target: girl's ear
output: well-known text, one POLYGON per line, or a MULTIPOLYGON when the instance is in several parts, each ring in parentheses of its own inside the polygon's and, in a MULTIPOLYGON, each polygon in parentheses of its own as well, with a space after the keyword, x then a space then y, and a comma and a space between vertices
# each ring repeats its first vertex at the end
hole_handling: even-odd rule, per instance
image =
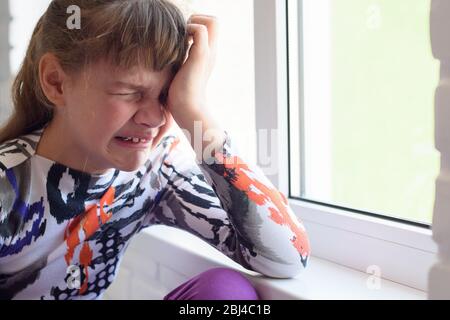
POLYGON ((61 107, 65 105, 65 100, 63 86, 64 81, 68 81, 67 74, 63 70, 56 56, 51 53, 46 53, 40 58, 39 69, 39 79, 42 90, 45 95, 50 102, 57 107, 61 107))

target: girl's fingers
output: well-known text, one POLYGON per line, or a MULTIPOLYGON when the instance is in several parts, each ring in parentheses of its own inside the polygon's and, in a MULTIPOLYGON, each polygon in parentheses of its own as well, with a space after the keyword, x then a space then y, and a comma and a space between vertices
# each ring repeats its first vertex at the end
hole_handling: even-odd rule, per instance
POLYGON ((217 18, 213 16, 204 15, 200 15, 196 14, 198 15, 192 15, 189 19, 188 24, 198 24, 206 26, 208 34, 208 43, 210 48, 213 48, 217 45, 216 40, 218 36, 219 28, 219 26, 217 18))
POLYGON ((187 29, 188 35, 193 37, 193 43, 191 47, 190 52, 189 54, 193 54, 193 50, 203 54, 204 53, 208 50, 208 31, 206 26, 201 24, 188 24, 187 29))
POLYGON ((218 25, 216 17, 201 15, 192 15, 189 19, 187 26, 187 32, 189 36, 193 38, 193 44, 189 47, 188 54, 194 57, 198 56, 207 57, 208 61, 206 68, 206 75, 208 80, 215 64, 217 49, 218 25))

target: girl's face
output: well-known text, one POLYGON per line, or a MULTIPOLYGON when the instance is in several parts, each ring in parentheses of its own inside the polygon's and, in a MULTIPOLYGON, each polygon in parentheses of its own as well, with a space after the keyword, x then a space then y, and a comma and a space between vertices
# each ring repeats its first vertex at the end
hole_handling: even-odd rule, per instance
POLYGON ((65 103, 58 117, 72 145, 73 152, 78 152, 81 156, 73 154, 76 160, 86 162, 83 167, 98 171, 114 168, 126 171, 133 171, 139 168, 148 158, 152 148, 156 145, 173 123, 172 117, 162 104, 173 78, 168 67, 160 72, 154 72, 137 67, 127 70, 114 68, 104 60, 90 67, 67 84, 65 90, 65 103), (135 143, 131 141, 126 142, 117 137, 146 138, 146 142, 135 143))

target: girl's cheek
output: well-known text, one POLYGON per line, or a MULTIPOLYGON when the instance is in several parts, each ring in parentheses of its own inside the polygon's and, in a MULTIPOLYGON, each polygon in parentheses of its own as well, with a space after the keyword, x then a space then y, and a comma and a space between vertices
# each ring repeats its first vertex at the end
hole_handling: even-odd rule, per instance
POLYGON ((163 110, 166 121, 164 125, 159 128, 159 132, 157 136, 155 138, 153 142, 153 146, 155 146, 159 143, 162 138, 170 129, 174 124, 175 122, 170 112, 165 108, 163 110))
POLYGON ((135 111, 133 111, 133 109, 130 105, 130 104, 118 101, 107 101, 107 102, 104 108, 103 109, 104 114, 105 112, 105 116, 109 116, 119 121, 125 117, 126 119, 126 117, 130 118, 135 111))

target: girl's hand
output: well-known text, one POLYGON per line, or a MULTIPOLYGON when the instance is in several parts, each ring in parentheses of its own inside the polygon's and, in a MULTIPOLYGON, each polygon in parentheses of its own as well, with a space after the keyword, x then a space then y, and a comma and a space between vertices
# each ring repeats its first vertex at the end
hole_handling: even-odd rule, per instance
POLYGON ((216 17, 196 14, 189 18, 187 26, 187 30, 188 36, 194 40, 188 51, 186 60, 173 79, 168 93, 167 104, 168 109, 177 123, 181 124, 192 118, 192 113, 200 113, 201 109, 206 107, 206 92, 207 84, 215 63, 217 46, 218 23, 216 17))

